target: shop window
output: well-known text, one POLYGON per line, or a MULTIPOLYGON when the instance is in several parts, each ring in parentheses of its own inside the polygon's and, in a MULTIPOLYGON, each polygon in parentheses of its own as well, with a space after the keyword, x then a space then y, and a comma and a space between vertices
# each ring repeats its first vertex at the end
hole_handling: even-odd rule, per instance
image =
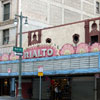
POLYGON ((96 13, 98 13, 99 15, 100 11, 100 2, 96 2, 96 13))
POLYGON ((10 3, 6 3, 8 4, 4 4, 4 11, 3 20, 6 21, 4 20, 9 20, 10 16, 10 3))
POLYGON ((9 42, 9 29, 5 29, 7 30, 3 30, 3 45, 10 43, 9 42))
POLYGON ((46 41, 46 43, 51 43, 51 39, 49 38, 47 38, 46 41))

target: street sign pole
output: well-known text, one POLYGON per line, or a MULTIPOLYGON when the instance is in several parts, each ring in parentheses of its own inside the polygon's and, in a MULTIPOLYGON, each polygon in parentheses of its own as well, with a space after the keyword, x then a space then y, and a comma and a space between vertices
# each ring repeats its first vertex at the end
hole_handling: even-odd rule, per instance
POLYGON ((42 84, 41 80, 41 76, 43 76, 43 66, 38 66, 38 76, 40 77, 39 90, 39 100, 41 100, 41 82, 42 84))
POLYGON ((22 79, 22 75, 21 77, 22 69, 22 56, 23 52, 22 43, 22 26, 23 22, 22 24, 23 18, 25 18, 25 24, 29 24, 27 22, 27 17, 22 15, 22 12, 20 12, 20 15, 15 15, 15 19, 14 22, 16 23, 19 17, 20 23, 20 29, 19 27, 20 31, 20 35, 19 42, 20 42, 19 47, 13 47, 13 52, 14 50, 17 54, 18 52, 19 60, 19 69, 18 82, 18 100, 22 100, 22 85, 21 87, 22 79))
POLYGON ((40 77, 40 84, 39 88, 40 86, 39 91, 39 100, 41 100, 41 75, 40 77))
MULTIPOLYGON (((22 67, 22 55, 20 55, 19 58, 19 74, 18 87, 18 96, 19 100, 23 99, 22 98, 22 88, 21 84, 22 80, 21 77, 22 79, 21 75, 22 67)), ((23 18, 22 13, 21 11, 20 18, 20 46, 19 44, 20 48, 22 48, 22 20, 23 18)))

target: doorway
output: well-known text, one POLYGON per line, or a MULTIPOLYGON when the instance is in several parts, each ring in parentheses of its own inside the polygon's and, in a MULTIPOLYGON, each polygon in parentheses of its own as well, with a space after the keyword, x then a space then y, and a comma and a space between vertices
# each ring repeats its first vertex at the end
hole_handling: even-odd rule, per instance
POLYGON ((1 97, 3 95, 10 95, 10 80, 8 79, 1 79, 0 82, 0 93, 1 97))
POLYGON ((54 100, 71 100, 71 82, 70 78, 60 78, 62 79, 59 78, 55 79, 57 78, 51 80, 51 99, 54 100))

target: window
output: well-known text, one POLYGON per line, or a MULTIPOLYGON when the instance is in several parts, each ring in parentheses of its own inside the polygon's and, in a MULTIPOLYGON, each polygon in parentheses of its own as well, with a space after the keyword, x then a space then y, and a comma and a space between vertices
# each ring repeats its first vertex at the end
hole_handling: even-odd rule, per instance
POLYGON ((51 43, 51 39, 49 38, 47 38, 46 41, 46 43, 51 43))
POLYGON ((98 13, 99 15, 100 11, 100 2, 96 2, 96 13, 98 13))
POLYGON ((98 35, 94 35, 96 36, 91 36, 91 44, 96 43, 94 42, 98 42, 98 35))
POLYGON ((76 45, 79 41, 79 35, 78 34, 74 34, 73 37, 73 41, 76 45))
POLYGON ((4 21, 9 19, 10 17, 10 3, 6 3, 8 4, 4 4, 4 16, 3 17, 4 21))
POLYGON ((5 29, 7 30, 3 30, 3 45, 10 43, 9 42, 9 29, 5 29))

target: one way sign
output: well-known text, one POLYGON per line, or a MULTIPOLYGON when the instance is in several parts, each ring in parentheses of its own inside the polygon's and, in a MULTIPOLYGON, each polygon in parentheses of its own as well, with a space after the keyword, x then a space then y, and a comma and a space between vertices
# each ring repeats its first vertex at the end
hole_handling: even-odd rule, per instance
POLYGON ((16 53, 15 51, 15 55, 19 56, 23 56, 23 53, 16 53))

